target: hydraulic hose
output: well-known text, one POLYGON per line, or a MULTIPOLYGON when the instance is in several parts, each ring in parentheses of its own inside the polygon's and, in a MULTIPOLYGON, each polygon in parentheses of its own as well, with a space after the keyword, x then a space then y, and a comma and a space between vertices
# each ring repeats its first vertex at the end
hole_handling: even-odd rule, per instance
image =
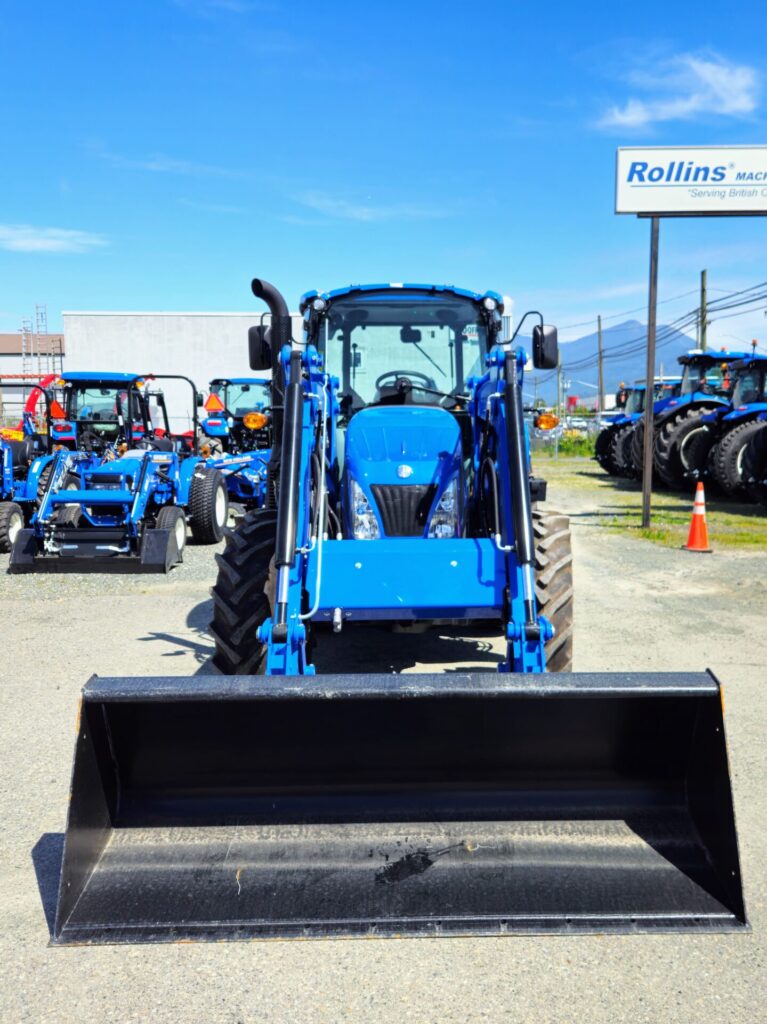
POLYGON ((301 355, 298 351, 291 354, 290 369, 290 383, 287 388, 285 399, 285 420, 281 443, 281 480, 279 492, 275 557, 275 565, 278 571, 277 606, 274 626, 276 639, 283 639, 282 634, 286 632, 287 612, 287 587, 289 570, 295 559, 298 511, 300 496, 303 411, 303 395, 301 355))

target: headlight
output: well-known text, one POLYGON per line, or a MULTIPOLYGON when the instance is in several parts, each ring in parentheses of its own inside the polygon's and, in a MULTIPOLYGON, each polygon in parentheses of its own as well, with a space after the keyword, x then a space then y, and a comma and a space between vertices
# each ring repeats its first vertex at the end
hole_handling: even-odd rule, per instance
POLYGON ((440 539, 451 538, 459 536, 459 513, 458 490, 458 479, 454 478, 447 487, 439 499, 429 523, 428 537, 440 539))
POLYGON ((380 535, 380 529, 373 509, 367 497, 357 483, 352 478, 350 487, 351 497, 352 526, 354 539, 378 539, 380 535))

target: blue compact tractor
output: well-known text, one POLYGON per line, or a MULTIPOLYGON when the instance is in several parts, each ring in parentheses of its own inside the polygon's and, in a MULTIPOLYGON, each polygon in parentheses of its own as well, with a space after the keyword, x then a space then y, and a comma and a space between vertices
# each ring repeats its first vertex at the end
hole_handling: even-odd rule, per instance
POLYGON ((39 385, 3 381, 0 385, 1 392, 20 391, 25 395, 36 395, 43 404, 41 415, 46 425, 40 429, 29 409, 23 411, 19 427, 12 429, 0 428, 0 553, 10 552, 17 536, 34 513, 38 498, 46 483, 46 468, 50 461, 51 441, 51 408, 54 397, 52 391, 39 385))
POLYGON ((678 359, 683 368, 680 394, 667 400, 654 418, 654 469, 661 481, 671 489, 684 490, 694 487, 700 467, 700 456, 697 440, 708 431, 704 418, 707 414, 729 406, 734 378, 730 368, 732 363, 745 357, 743 352, 694 350, 678 359))
MULTIPOLYGON (((271 324, 250 330, 251 365, 256 372, 271 365, 276 396, 267 503, 229 535, 214 590, 215 661, 224 676, 91 679, 83 690, 53 943, 98 943, 356 935, 360 936, 736 930, 746 926, 719 686, 710 674, 570 673, 573 590, 568 519, 536 508, 546 491, 531 475, 521 394, 526 352, 501 336, 502 299, 498 294, 419 284, 358 286, 303 296, 303 343, 292 343, 288 306, 275 287, 257 279, 252 290, 270 305, 271 324), (310 642, 319 629, 329 650, 363 622, 387 625, 444 622, 489 624, 501 639, 500 672, 374 673, 363 649, 358 674, 314 674, 310 642)), ((550 369, 557 363, 556 331, 534 313, 533 364, 550 369)))
POLYGON ((250 456, 201 457, 197 448, 197 390, 187 378, 168 375, 150 378, 184 380, 194 391, 192 436, 172 434, 162 393, 146 387, 147 378, 131 374, 69 373, 64 375, 64 416, 58 436, 67 435, 72 447, 62 446, 53 459, 47 483, 29 528, 20 531, 15 541, 9 569, 12 573, 40 570, 165 572, 183 558, 188 522, 197 543, 217 543, 222 537, 227 520, 230 487, 244 491, 254 505, 260 501, 265 485, 265 464, 258 473, 250 456))
POLYGON ((209 396, 205 404, 206 417, 201 420, 201 429, 204 435, 225 451, 237 454, 247 451, 262 451, 271 447, 271 381, 264 378, 216 378, 209 383, 209 396))

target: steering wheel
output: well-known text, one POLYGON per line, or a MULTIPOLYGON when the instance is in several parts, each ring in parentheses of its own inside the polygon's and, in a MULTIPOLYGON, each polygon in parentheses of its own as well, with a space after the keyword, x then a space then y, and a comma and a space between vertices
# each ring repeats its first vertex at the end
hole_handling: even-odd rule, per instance
POLYGON ((394 385, 399 391, 406 391, 411 389, 413 385, 413 379, 417 379, 428 389, 436 390, 436 386, 434 380, 421 372, 408 370, 404 371, 396 370, 391 370, 380 375, 375 382, 375 389, 380 390, 384 381, 391 378, 394 385))

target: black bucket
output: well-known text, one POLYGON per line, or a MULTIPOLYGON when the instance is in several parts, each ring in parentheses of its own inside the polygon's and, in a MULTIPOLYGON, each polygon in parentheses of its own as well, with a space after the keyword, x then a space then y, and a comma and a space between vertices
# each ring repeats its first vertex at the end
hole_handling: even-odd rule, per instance
POLYGON ((559 676, 470 674, 279 677, 92 679, 84 689, 53 943, 97 943, 296 936, 612 931, 732 930, 746 927, 719 687, 712 675, 573 674, 559 676))

